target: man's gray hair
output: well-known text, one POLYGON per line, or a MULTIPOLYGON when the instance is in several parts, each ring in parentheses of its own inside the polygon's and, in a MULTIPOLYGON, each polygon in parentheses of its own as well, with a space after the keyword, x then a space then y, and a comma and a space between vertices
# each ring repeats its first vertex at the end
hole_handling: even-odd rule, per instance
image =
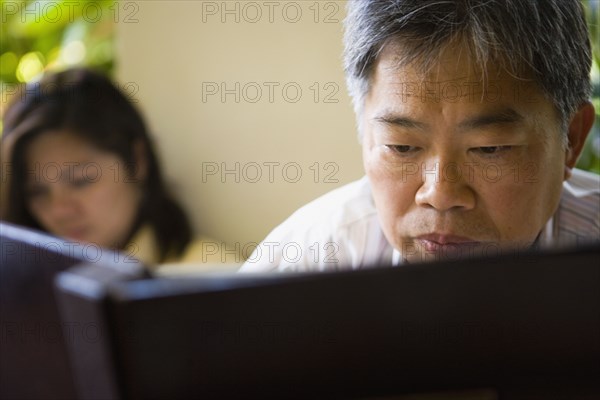
POLYGON ((365 99, 370 89, 370 80, 377 57, 385 45, 391 42, 398 43, 402 49, 399 60, 400 67, 414 62, 425 71, 434 64, 445 46, 453 42, 459 42, 467 45, 475 63, 484 67, 489 61, 501 65, 512 75, 523 76, 523 72, 538 84, 546 96, 555 106, 561 119, 564 132, 570 118, 574 113, 591 95, 590 71, 591 67, 591 47, 583 7, 579 0, 349 0, 345 27, 345 69, 348 88, 359 120, 362 113, 365 99))

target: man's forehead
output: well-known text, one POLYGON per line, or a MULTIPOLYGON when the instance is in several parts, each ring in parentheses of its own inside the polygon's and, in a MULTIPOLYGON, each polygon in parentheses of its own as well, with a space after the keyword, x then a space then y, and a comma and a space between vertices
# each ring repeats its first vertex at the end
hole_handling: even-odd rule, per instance
POLYGON ((531 68, 527 67, 516 68, 507 60, 508 56, 491 53, 485 55, 476 55, 465 41, 456 40, 432 49, 415 50, 411 48, 408 41, 402 41, 398 39, 389 41, 384 45, 379 53, 375 63, 375 71, 384 69, 412 75, 413 80, 426 80, 430 81, 449 80, 477 80, 483 83, 487 79, 497 79, 509 77, 521 81, 532 82, 531 68))
POLYGON ((507 95, 516 101, 540 101, 543 96, 537 85, 523 73, 518 75, 506 69, 505 65, 499 61, 478 62, 465 45, 450 44, 442 48, 438 54, 431 55, 428 59, 419 58, 408 60, 405 56, 407 47, 400 43, 392 42, 383 47, 376 61, 371 83, 381 90, 389 91, 407 97, 431 98, 437 100, 485 102, 496 101, 501 97, 507 100, 507 95))

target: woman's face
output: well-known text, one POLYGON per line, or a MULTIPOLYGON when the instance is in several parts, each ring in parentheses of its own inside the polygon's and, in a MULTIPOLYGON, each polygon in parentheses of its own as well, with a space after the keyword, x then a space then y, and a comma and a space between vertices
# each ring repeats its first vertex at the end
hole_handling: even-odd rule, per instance
POLYGON ((54 235, 64 237, 78 242, 93 243, 101 247, 114 248, 122 247, 127 239, 135 220, 142 195, 140 185, 135 176, 131 176, 123 160, 116 155, 99 149, 80 137, 65 131, 44 132, 30 143, 25 152, 27 175, 25 185, 27 204, 30 212, 43 228, 54 235))

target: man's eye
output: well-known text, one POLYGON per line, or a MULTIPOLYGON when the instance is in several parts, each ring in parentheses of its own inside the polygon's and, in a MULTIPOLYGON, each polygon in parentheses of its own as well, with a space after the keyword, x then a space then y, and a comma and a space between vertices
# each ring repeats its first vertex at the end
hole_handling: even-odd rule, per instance
POLYGON ((487 146, 483 147, 479 147, 475 150, 485 155, 493 155, 498 154, 502 152, 510 150, 513 146, 487 146))
POLYGON ((404 154, 413 152, 417 150, 418 148, 414 146, 406 145, 387 145, 388 148, 398 153, 400 153, 404 154))

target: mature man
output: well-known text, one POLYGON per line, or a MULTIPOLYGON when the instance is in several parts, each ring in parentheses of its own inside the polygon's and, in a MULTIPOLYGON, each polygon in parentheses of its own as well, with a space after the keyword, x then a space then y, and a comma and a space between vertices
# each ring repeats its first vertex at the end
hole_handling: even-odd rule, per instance
POLYGON ((600 176, 573 169, 595 118, 590 86, 591 50, 582 7, 578 1, 550 0, 446 0, 358 0, 348 2, 345 37, 345 65, 348 87, 354 102, 367 177, 331 192, 299 209, 258 246, 240 271, 326 270, 487 255, 519 251, 535 246, 575 245, 591 240, 600 240, 600 176))

